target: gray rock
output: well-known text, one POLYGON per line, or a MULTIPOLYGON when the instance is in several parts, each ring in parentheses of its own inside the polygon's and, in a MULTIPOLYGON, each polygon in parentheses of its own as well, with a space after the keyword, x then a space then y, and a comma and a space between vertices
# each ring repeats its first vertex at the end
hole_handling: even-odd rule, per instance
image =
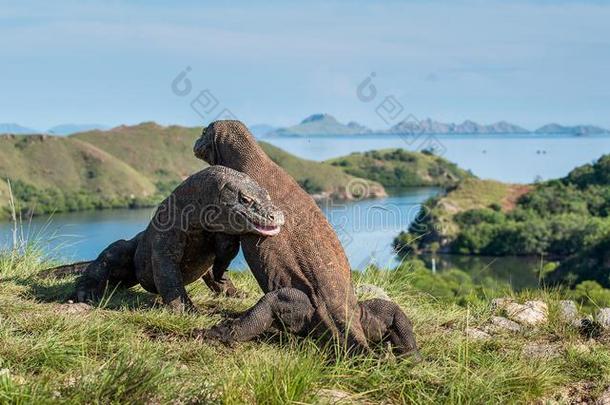
POLYGON ((391 299, 384 290, 380 287, 376 286, 372 284, 362 284, 357 286, 355 290, 356 294, 360 300, 369 299, 374 299, 374 298, 387 300, 390 301, 391 299))
POLYGON ((579 319, 579 315, 577 306, 575 302, 571 300, 561 300, 559 303, 559 315, 561 319, 565 322, 571 323, 579 319))
POLYGON ((508 318, 523 325, 536 326, 545 323, 548 318, 548 309, 547 304, 541 301, 527 301, 523 304, 520 304, 512 302, 507 305, 505 309, 508 318))
POLYGON ((500 333, 505 331, 514 332, 521 332, 521 327, 519 324, 504 317, 494 316, 490 319, 490 323, 485 326, 484 330, 488 333, 500 333))
POLYGON ((537 359, 550 359, 561 356, 562 351, 562 347, 558 344, 544 343, 529 343, 524 346, 522 350, 522 356, 526 358, 537 359))
POLYGON ((465 332, 468 337, 474 340, 483 340, 490 339, 491 335, 484 331, 480 329, 476 328, 467 328, 465 332))
POLYGON ((86 313, 94 309, 91 305, 84 303, 75 303, 67 302, 69 303, 57 305, 57 311, 68 314, 81 314, 86 313))
POLYGON ((610 308, 602 308, 597 312, 596 319, 599 324, 605 329, 610 329, 610 308))
POLYGON ((335 389, 320 389, 317 394, 317 398, 321 404, 358 404, 363 402, 356 400, 353 395, 344 391, 339 390, 335 389))

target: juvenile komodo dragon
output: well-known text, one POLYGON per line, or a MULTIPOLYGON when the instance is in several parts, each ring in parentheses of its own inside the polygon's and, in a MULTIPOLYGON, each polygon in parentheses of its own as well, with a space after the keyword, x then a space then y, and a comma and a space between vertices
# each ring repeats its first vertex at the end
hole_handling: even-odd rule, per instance
MULTIPOLYGON (((261 238, 276 235, 284 222, 284 214, 273 205, 267 192, 245 174, 222 166, 211 166, 189 177, 173 191, 171 195, 160 204, 147 228, 130 240, 119 240, 107 247, 94 261, 90 262, 77 282, 76 299, 81 302, 97 298, 109 284, 129 288, 139 283, 146 291, 161 295, 163 302, 176 311, 195 309, 185 290, 185 286, 204 276, 204 280, 214 291, 221 292, 234 287, 224 275, 228 265, 239 250, 239 235, 255 235, 261 238)), ((76 263, 75 268, 82 267, 82 263, 76 263)))
POLYGON ((195 332, 200 337, 219 339, 225 342, 249 340, 272 327, 281 327, 298 334, 311 334, 336 338, 353 352, 370 352, 368 342, 390 341, 398 354, 418 353, 411 323, 399 306, 390 301, 377 299, 358 303, 353 290, 349 263, 334 231, 315 201, 298 185, 296 181, 266 155, 245 126, 240 121, 216 121, 206 128, 194 145, 194 155, 212 165, 223 165, 247 174, 268 191, 273 201, 286 216, 286 221, 280 234, 272 238, 262 238, 256 235, 245 235, 240 238, 244 255, 262 290, 266 293, 258 303, 238 319, 222 323, 211 329, 195 332))

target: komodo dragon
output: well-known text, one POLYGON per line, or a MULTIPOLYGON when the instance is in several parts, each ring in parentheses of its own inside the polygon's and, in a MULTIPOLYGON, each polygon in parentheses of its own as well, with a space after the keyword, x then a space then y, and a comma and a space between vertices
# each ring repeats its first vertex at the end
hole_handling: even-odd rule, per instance
POLYGON ((184 287, 203 276, 213 264, 212 276, 205 279, 214 290, 226 289, 227 279, 223 276, 230 262, 238 252, 240 235, 251 234, 261 238, 276 235, 284 222, 284 214, 273 205, 267 192, 245 174, 222 166, 211 166, 189 177, 173 191, 171 195, 160 204, 147 228, 131 240, 120 240, 110 245, 89 265, 77 282, 76 299, 81 302, 98 297, 107 284, 129 288, 139 283, 148 292, 161 294, 164 303, 176 310, 195 309, 184 287))
POLYGON ((195 334, 220 339, 226 342, 249 340, 272 326, 282 325, 291 332, 330 336, 337 339, 352 352, 370 352, 368 341, 390 340, 398 354, 417 353, 411 323, 400 307, 388 300, 371 300, 359 304, 353 290, 349 263, 335 232, 314 200, 298 185, 296 181, 266 155, 245 126, 240 121, 216 121, 209 125, 195 143, 194 155, 213 165, 223 165, 247 174, 268 191, 273 201, 286 216, 287 220, 278 236, 271 238, 261 238, 256 235, 243 235, 241 245, 247 261, 265 295, 257 304, 238 319, 195 334))

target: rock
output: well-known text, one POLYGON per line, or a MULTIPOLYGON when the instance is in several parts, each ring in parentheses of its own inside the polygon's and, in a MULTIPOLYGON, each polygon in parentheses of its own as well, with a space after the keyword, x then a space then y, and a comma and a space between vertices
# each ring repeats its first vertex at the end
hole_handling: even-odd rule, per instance
POLYGON ((521 327, 519 324, 504 317, 497 316, 493 316, 490 320, 489 324, 485 326, 484 330, 488 333, 500 333, 505 331, 514 332, 521 332, 521 327))
POLYGON ((94 308, 90 305, 85 303, 67 303, 58 305, 58 311, 63 313, 70 314, 80 314, 88 312, 94 308))
POLYGON ((559 303, 559 315, 561 319, 565 322, 571 323, 572 322, 579 319, 578 309, 575 302, 571 300, 561 300, 559 303))
POLYGON ((545 343, 527 343, 522 350, 522 356, 527 358, 540 359, 549 359, 557 357, 561 355, 561 346, 557 344, 545 343))
POLYGON ((523 325, 536 326, 546 322, 548 318, 548 308, 545 302, 539 301, 527 301, 523 304, 520 304, 512 302, 507 305, 505 309, 508 318, 523 325))
POLYGON ((467 328, 465 332, 467 337, 468 337, 474 340, 483 340, 490 339, 491 335, 484 331, 480 329, 476 328, 467 328))
POLYGON ((605 329, 610 329, 610 308, 603 308, 598 311, 596 318, 597 322, 605 329))
POLYGON ((333 389, 322 389, 318 391, 317 396, 321 404, 356 404, 361 402, 354 399, 352 394, 348 393, 344 391, 333 389))
POLYGON ((361 300, 366 299, 372 299, 374 298, 387 300, 391 300, 385 291, 380 287, 376 286, 372 284, 362 284, 356 287, 356 294, 361 300))

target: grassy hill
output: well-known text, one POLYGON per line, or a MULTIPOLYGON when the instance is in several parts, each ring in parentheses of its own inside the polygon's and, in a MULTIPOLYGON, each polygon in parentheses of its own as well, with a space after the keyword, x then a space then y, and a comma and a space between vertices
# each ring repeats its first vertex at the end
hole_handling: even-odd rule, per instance
POLYGON ((522 194, 528 191, 531 187, 526 185, 509 184, 491 180, 483 180, 469 177, 445 194, 429 200, 423 205, 418 218, 407 232, 401 232, 394 242, 396 247, 402 254, 408 254, 412 250, 432 250, 449 251, 451 245, 460 233, 460 227, 455 217, 468 210, 491 208, 507 211, 513 209, 516 201, 522 194))
MULTIPOLYGON (((32 211, 36 214, 57 210, 71 210, 120 206, 127 206, 130 202, 150 200, 156 191, 156 187, 151 180, 120 159, 95 146, 77 139, 41 135, 23 136, 9 136, 0 136, 0 178, 10 179, 14 194, 23 209, 32 211)), ((5 211, 8 204, 8 188, 3 180, 0 189, 1 206, 5 211)))
POLYGON ((428 201, 420 212, 418 220, 396 238, 395 247, 405 254, 413 250, 433 251, 438 250, 453 253, 492 256, 516 255, 542 257, 548 264, 541 270, 547 281, 578 288, 579 283, 594 282, 606 288, 610 287, 610 262, 607 250, 610 245, 610 155, 605 155, 593 163, 574 168, 566 177, 532 185, 512 185, 496 182, 468 179, 447 194, 428 201))
MULTIPOLYGON (((148 122, 137 125, 117 127, 107 131, 94 130, 65 137, 43 135, 25 136, 0 136, 0 179, 10 179, 21 210, 35 214, 86 209, 152 205, 168 194, 180 182, 189 175, 203 168, 207 165, 193 156, 192 147, 195 140, 201 133, 201 129, 176 126, 163 126, 148 122)), ((299 182, 307 191, 320 197, 339 198, 350 198, 346 190, 354 177, 339 168, 328 164, 304 160, 265 143, 260 143, 267 154, 299 182)), ((6 184, 3 180, 0 184, 0 216, 7 217, 8 191, 6 184)), ((386 195, 383 187, 373 181, 364 181, 370 186, 371 196, 386 195)))
POLYGON ((137 125, 131 126, 120 126, 107 131, 93 131, 76 134, 69 137, 84 141, 106 151, 124 162, 128 162, 133 168, 154 182, 176 181, 184 178, 206 166, 202 161, 194 157, 192 150, 194 142, 201 134, 201 128, 191 128, 176 126, 164 127, 152 122, 148 122, 137 125))
MULTIPOLYGON (((75 138, 81 139, 111 153, 126 162, 130 162, 133 167, 157 183, 177 181, 202 168, 207 164, 193 156, 192 149, 194 142, 201 134, 201 129, 176 126, 163 127, 155 123, 143 123, 136 126, 118 127, 110 131, 93 131, 74 135, 75 138)), ((261 146, 273 161, 282 167, 302 185, 310 193, 325 193, 339 195, 353 177, 340 169, 324 164, 299 158, 265 142, 260 142, 261 146)))
POLYGON ((462 180, 474 177, 473 175, 441 157, 426 152, 422 153, 412 152, 401 149, 386 149, 359 153, 353 153, 347 156, 328 160, 327 163, 337 167, 352 175, 377 181, 387 188, 394 188, 420 186, 436 186, 447 187, 454 186, 462 180))

